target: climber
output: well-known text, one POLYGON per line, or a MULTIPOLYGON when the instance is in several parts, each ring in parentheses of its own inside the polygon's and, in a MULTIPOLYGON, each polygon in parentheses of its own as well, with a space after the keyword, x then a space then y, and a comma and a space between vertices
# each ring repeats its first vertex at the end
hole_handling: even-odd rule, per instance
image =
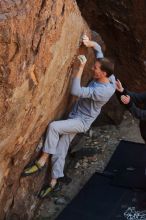
POLYGON ((51 179, 48 186, 43 187, 39 193, 39 198, 44 198, 48 196, 50 192, 55 191, 58 186, 59 181, 57 179, 64 176, 64 169, 65 159, 68 151, 69 145, 72 140, 76 134, 81 132, 86 132, 90 127, 90 126, 100 113, 102 107, 111 97, 115 91, 115 78, 113 74, 114 70, 114 64, 108 59, 104 57, 100 45, 95 42, 90 40, 85 34, 83 37, 83 44, 87 47, 91 47, 95 50, 96 56, 96 60, 94 66, 92 67, 93 73, 93 79, 87 87, 81 87, 80 83, 83 71, 87 60, 84 55, 79 55, 78 58, 79 64, 78 68, 73 70, 73 77, 71 90, 71 94, 75 96, 79 97, 69 115, 67 120, 55 121, 49 124, 45 141, 40 158, 28 167, 23 170, 23 176, 27 176, 37 172, 43 168, 47 161, 50 155, 52 155, 51 159, 52 167, 51 175, 51 179))
POLYGON ((117 80, 116 83, 116 88, 118 92, 118 96, 120 96, 121 102, 126 106, 133 116, 134 116, 139 119, 140 119, 140 124, 139 124, 141 135, 145 142, 146 142, 146 92, 141 93, 137 93, 131 92, 125 89, 124 88, 119 80, 117 80), (143 104, 143 108, 139 108, 137 105, 139 104, 143 104))

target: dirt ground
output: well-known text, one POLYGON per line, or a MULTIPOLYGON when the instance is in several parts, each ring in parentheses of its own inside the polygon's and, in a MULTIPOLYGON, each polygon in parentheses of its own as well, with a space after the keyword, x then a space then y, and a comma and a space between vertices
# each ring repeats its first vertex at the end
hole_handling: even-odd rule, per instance
POLYGON ((138 124, 137 120, 133 118, 129 112, 125 112, 124 119, 121 124, 117 126, 113 125, 106 125, 99 127, 92 127, 87 134, 84 135, 79 142, 72 151, 76 151, 77 149, 86 148, 94 148, 98 152, 94 156, 90 157, 82 157, 84 158, 75 157, 67 161, 68 164, 67 169, 67 175, 73 179, 68 185, 63 184, 63 187, 61 191, 55 194, 49 198, 43 200, 38 210, 34 219, 37 220, 55 220, 59 214, 65 207, 75 196, 80 190, 92 175, 95 172, 102 172, 105 167, 110 159, 120 140, 126 140, 143 143, 143 141, 140 135, 138 124))

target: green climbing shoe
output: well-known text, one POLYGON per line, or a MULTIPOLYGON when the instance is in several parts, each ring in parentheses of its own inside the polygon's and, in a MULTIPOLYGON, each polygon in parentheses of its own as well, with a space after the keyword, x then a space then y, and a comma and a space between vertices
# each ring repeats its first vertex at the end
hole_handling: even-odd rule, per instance
POLYGON ((50 196, 54 194, 52 193, 55 193, 61 190, 62 188, 62 184, 59 182, 58 181, 54 187, 50 186, 52 185, 47 185, 43 187, 42 188, 39 193, 38 196, 40 199, 48 198, 50 196))
POLYGON ((40 172, 44 167, 46 165, 42 166, 36 161, 35 160, 32 164, 31 162, 31 165, 28 165, 24 170, 22 174, 23 177, 32 175, 32 174, 40 172))

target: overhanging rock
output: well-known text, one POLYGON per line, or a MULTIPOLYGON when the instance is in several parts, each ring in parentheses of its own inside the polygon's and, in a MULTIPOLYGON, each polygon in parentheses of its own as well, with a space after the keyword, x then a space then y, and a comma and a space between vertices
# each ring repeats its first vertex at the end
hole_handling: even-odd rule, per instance
POLYGON ((1 152, 0 157, 0 219, 31 219, 38 202, 36 195, 42 184, 43 180, 43 175, 37 177, 19 178, 24 167, 28 162, 38 142, 48 123, 54 119, 61 117, 70 103, 69 88, 71 76, 71 66, 75 56, 77 54, 81 36, 84 30, 89 33, 88 27, 82 18, 75 1, 65 0, 39 0, 32 1, 26 0, 22 1, 11 0, 0 2, 0 30, 1 28, 0 37, 0 115, 1 119, 0 126, 0 148, 1 152))

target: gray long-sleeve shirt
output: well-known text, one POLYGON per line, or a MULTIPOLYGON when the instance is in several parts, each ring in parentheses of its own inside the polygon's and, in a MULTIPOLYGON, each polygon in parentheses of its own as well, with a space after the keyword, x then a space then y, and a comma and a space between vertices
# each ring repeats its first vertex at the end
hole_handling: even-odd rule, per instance
MULTIPOLYGON (((109 82, 107 83, 101 83, 95 80, 92 80, 87 87, 81 87, 80 82, 80 78, 74 77, 72 83, 71 93, 74 95, 79 97, 78 101, 75 104, 70 114, 69 113, 69 118, 80 118, 83 122, 86 128, 88 129, 92 123, 100 113, 102 106, 108 102, 108 101, 114 93, 115 91, 115 79, 114 75, 113 75, 109 77, 109 82)), ((101 47, 97 44, 95 48, 94 47, 96 54, 96 58, 103 58, 103 54, 101 50, 101 47)))

